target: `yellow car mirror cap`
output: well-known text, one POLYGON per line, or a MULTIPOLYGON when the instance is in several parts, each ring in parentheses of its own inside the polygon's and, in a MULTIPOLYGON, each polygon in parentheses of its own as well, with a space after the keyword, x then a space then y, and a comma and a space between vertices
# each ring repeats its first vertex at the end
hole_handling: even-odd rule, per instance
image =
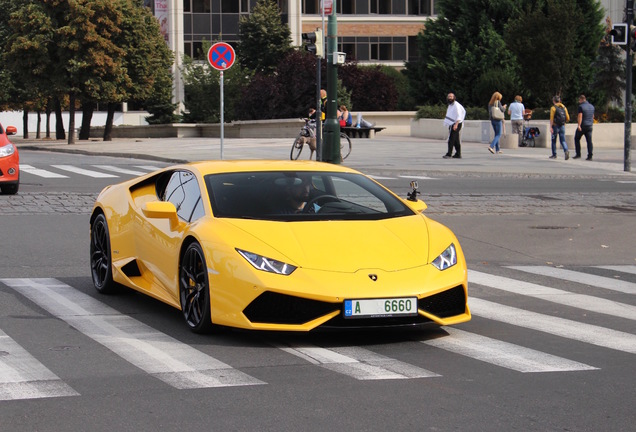
POLYGON ((177 222, 177 212, 176 208, 173 203, 165 201, 152 201, 144 204, 142 210, 145 216, 149 218, 162 218, 177 222))
POLYGON ((427 209, 427 205, 424 201, 417 199, 419 200, 414 201, 408 200, 404 200, 405 203, 413 210, 419 213, 420 213, 427 209))

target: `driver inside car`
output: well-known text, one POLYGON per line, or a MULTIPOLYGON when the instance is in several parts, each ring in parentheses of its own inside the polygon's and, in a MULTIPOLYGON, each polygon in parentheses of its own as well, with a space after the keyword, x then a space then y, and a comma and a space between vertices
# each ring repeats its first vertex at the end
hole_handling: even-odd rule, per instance
POLYGON ((275 183, 279 185, 283 184, 283 192, 284 196, 282 200, 279 213, 284 214, 302 213, 306 205, 310 198, 311 184, 309 179, 297 177, 286 177, 288 178, 277 179, 275 183))

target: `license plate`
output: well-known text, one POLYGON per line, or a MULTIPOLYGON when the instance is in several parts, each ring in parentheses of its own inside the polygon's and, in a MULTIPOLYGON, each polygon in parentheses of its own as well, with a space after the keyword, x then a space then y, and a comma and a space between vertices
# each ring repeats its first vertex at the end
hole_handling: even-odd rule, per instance
POLYGON ((417 297, 407 297, 403 298, 366 299, 344 300, 344 318, 376 318, 398 316, 412 316, 417 315, 417 297))

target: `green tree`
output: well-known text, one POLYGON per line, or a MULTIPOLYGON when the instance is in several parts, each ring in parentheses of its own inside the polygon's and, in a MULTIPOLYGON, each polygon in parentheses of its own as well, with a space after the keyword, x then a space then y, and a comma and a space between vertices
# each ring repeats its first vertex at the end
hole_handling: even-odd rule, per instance
POLYGON ((405 73, 409 78, 417 103, 435 103, 445 99, 446 94, 451 91, 457 94, 459 100, 468 105, 484 105, 492 93, 500 87, 483 90, 484 85, 478 86, 474 84, 486 82, 493 71, 499 70, 501 75, 506 78, 505 86, 510 87, 516 85, 516 58, 507 48, 503 37, 505 25, 509 17, 519 14, 518 0, 500 0, 496 1, 482 0, 437 0, 436 5, 440 8, 437 19, 428 22, 425 30, 418 34, 417 41, 419 57, 417 61, 407 63, 405 73))
POLYGON ((611 100, 621 100, 625 94, 626 77, 625 52, 617 46, 611 44, 610 35, 606 34, 601 43, 598 52, 598 56, 592 65, 592 67, 595 72, 594 80, 591 87, 591 92, 585 93, 590 101, 595 104, 597 113, 607 113, 611 100))
POLYGON ((239 41, 237 49, 237 56, 243 68, 257 72, 272 73, 283 58, 293 49, 290 36, 290 28, 282 22, 280 9, 274 0, 259 0, 250 15, 239 20, 239 41))
POLYGON ((506 29, 506 41, 511 51, 515 53, 521 66, 520 75, 525 88, 527 88, 535 103, 549 105, 553 95, 561 95, 565 103, 573 103, 576 99, 576 94, 589 90, 593 79, 592 63, 597 55, 599 44, 603 36, 602 13, 600 6, 596 0, 537 0, 526 2, 525 8, 520 15, 510 20, 506 29), (520 35, 530 35, 533 37, 520 37, 520 35))

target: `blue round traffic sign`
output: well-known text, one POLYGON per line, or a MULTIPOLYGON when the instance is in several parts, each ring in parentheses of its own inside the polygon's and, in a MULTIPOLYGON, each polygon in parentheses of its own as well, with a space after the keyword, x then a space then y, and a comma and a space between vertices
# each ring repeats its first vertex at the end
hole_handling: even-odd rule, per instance
POLYGON ((222 42, 218 42, 211 46, 208 52, 208 60, 211 66, 216 69, 222 71, 227 69, 232 66, 236 58, 235 52, 232 46, 227 43, 222 42))

